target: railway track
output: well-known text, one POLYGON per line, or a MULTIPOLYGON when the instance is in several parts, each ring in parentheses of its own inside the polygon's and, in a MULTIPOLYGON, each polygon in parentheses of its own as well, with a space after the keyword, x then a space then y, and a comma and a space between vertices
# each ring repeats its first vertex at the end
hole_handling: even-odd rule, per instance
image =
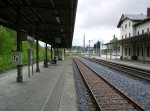
POLYGON ((150 81, 150 71, 145 69, 136 68, 136 67, 129 66, 122 64, 112 62, 99 59, 91 58, 84 58, 89 60, 105 66, 110 67, 110 68, 115 69, 120 71, 131 75, 139 78, 142 78, 143 80, 150 81))
POLYGON ((135 102, 130 98, 124 94, 116 88, 110 83, 99 75, 94 71, 91 69, 78 59, 76 58, 74 58, 74 60, 80 72, 83 79, 95 101, 98 107, 97 111, 98 110, 103 111, 145 111, 145 109, 143 108, 135 102))

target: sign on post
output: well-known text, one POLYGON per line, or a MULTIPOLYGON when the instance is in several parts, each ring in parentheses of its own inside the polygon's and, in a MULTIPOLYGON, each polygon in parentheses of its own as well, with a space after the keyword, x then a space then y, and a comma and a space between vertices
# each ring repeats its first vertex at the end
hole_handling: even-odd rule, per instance
POLYGON ((13 62, 13 64, 18 65, 22 65, 22 52, 13 52, 13 58, 12 56, 13 62))
POLYGON ((33 58, 33 50, 32 49, 28 49, 28 77, 30 77, 30 66, 32 66, 32 76, 33 74, 33 61, 34 63, 33 58))
POLYGON ((32 49, 28 49, 28 65, 32 65, 33 63, 33 50, 32 49))

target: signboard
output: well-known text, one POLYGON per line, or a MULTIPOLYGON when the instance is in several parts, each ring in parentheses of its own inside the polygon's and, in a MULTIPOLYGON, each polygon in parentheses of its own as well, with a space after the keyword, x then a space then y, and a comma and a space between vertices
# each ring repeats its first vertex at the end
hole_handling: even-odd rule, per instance
POLYGON ((13 55, 12 60, 13 58, 13 64, 18 65, 22 65, 22 52, 14 52, 13 55))

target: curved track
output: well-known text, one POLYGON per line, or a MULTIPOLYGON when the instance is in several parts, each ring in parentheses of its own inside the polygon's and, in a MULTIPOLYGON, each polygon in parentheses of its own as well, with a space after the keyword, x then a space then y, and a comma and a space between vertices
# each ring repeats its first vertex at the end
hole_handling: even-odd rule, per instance
POLYGON ((135 102, 130 98, 124 94, 116 88, 110 83, 106 80, 98 75, 98 74, 83 63, 78 59, 76 58, 74 58, 74 60, 85 82, 88 88, 96 103, 98 107, 98 110, 103 111, 121 111, 119 110, 128 111, 145 111, 144 108, 143 108, 135 102))

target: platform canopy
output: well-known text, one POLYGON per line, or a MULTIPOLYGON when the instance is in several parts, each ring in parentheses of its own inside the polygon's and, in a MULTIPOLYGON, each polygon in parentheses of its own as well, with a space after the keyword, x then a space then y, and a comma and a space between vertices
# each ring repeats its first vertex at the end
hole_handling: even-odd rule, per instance
POLYGON ((44 42, 58 47, 59 48, 70 48, 72 45, 72 43, 74 28, 76 13, 77 4, 78 0, 0 0, 0 24, 4 26, 12 29, 17 30, 19 24, 20 29, 28 35, 33 36, 34 38, 44 42))
MULTIPOLYGON (((148 32, 149 33, 145 33, 143 34, 137 35, 130 37, 118 40, 115 42, 120 44, 123 43, 131 43, 144 42, 149 42, 150 40, 150 33, 148 32)), ((114 42, 110 42, 105 44, 103 45, 110 45, 114 44, 114 42)))

